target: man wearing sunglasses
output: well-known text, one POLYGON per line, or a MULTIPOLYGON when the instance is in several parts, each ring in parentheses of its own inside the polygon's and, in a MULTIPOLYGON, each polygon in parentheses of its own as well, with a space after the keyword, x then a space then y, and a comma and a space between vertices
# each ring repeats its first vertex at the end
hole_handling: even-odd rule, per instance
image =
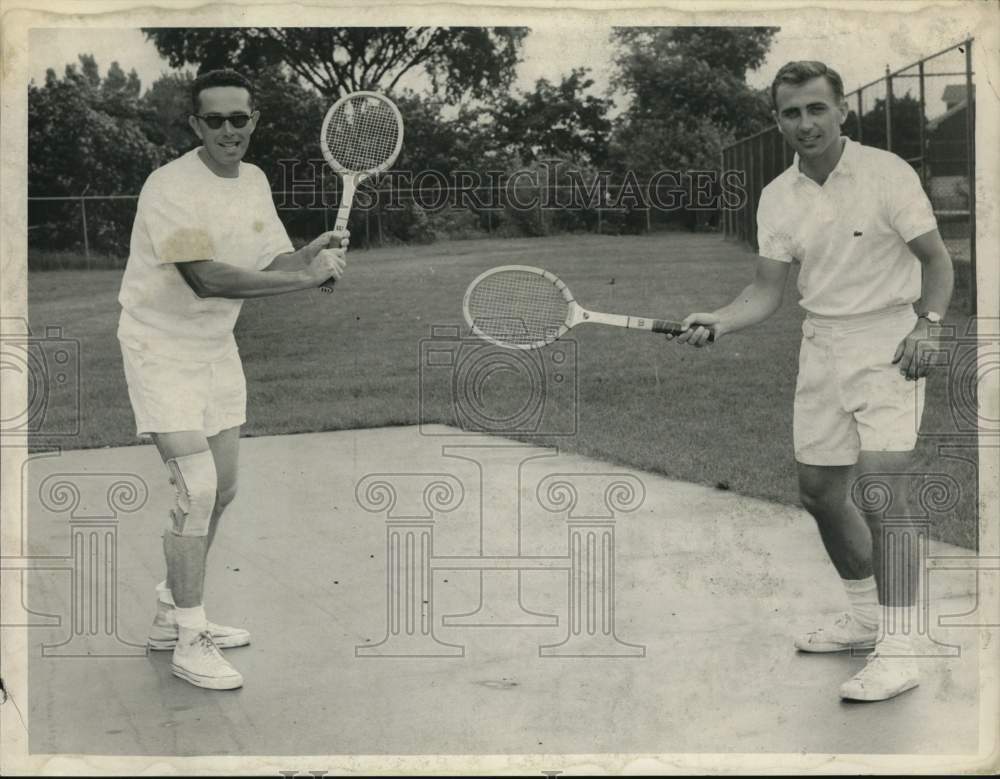
POLYGON ((274 206, 267 177, 257 166, 242 162, 260 114, 254 107, 252 85, 238 73, 226 70, 202 74, 193 82, 190 125, 202 145, 150 174, 141 192, 119 299, 122 309, 118 333, 128 388, 139 436, 150 435, 163 459, 174 495, 163 540, 167 577, 157 588, 157 610, 149 638, 150 649, 173 650, 173 674, 208 690, 240 688, 244 680, 219 650, 250 644, 249 631, 208 622, 203 601, 206 560, 222 514, 236 494, 240 426, 245 422, 246 384, 233 331, 243 300, 317 288, 330 277, 339 279, 345 270, 348 232, 327 232, 295 252, 274 206))

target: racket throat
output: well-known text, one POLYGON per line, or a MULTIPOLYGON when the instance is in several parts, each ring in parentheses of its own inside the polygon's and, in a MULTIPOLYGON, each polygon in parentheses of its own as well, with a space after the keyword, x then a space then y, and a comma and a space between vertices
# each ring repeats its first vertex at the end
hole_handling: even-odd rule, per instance
POLYGON ((635 323, 644 321, 639 319, 625 315, 613 314, 591 311, 578 307, 572 314, 572 326, 590 323, 607 325, 626 328, 648 329, 639 326, 635 323))
POLYGON ((344 175, 342 178, 342 189, 340 201, 334 228, 335 230, 342 231, 347 229, 350 214, 355 193, 358 185, 360 184, 364 177, 360 175, 344 175))
POLYGON ((651 318, 596 312, 579 309, 574 316, 574 324, 595 323, 631 329, 650 331, 658 333, 664 333, 677 334, 682 332, 681 322, 651 318))

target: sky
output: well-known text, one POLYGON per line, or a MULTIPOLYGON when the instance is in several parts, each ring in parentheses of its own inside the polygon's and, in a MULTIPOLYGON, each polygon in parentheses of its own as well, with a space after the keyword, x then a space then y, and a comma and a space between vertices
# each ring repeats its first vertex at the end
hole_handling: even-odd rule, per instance
MULTIPOLYGON (((112 61, 118 61, 125 71, 135 69, 145 89, 165 71, 171 70, 166 60, 161 58, 154 45, 137 29, 100 30, 55 28, 32 31, 30 41, 30 76, 38 83, 43 83, 47 67, 53 67, 60 77, 66 64, 76 62, 78 53, 91 53, 95 55, 101 74, 105 72, 112 61)), ((551 53, 562 48, 566 32, 557 28, 536 28, 527 38, 523 47, 524 62, 519 66, 517 88, 529 89, 539 77, 556 80, 573 66, 565 64, 565 58, 552 58, 551 53)), ((608 27, 574 32, 575 59, 594 68, 601 92, 607 87, 611 63, 611 50, 608 44, 608 27)))
MULTIPOLYGON (((849 92, 884 75, 886 65, 896 70, 931 52, 914 47, 913 41, 899 41, 897 34, 873 24, 870 28, 853 28, 848 36, 826 33, 822 35, 806 36, 782 30, 777 33, 766 61, 759 70, 748 75, 748 82, 755 87, 766 87, 781 64, 793 59, 819 59, 837 67, 849 92)), ((46 68, 53 67, 60 76, 67 63, 75 62, 78 52, 95 54, 101 74, 105 72, 112 61, 118 61, 125 71, 136 70, 145 90, 165 71, 171 71, 168 64, 138 29, 60 29, 32 30, 29 43, 31 79, 43 83, 46 68)), ((599 95, 606 92, 612 72, 612 49, 608 39, 610 28, 594 26, 589 28, 577 28, 572 31, 572 57, 566 56, 568 38, 566 29, 558 27, 535 27, 525 40, 522 51, 523 60, 518 69, 517 89, 528 91, 540 77, 556 82, 573 67, 583 65, 591 68, 595 84, 592 91, 599 95)), ((943 111, 943 105, 937 102, 944 85, 961 79, 939 79, 927 88, 928 112, 931 117, 943 111)))

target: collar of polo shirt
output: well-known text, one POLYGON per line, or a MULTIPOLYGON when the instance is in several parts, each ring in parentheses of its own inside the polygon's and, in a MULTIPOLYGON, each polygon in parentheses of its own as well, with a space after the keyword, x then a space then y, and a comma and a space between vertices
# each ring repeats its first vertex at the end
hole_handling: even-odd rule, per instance
MULTIPOLYGON (((844 147, 839 161, 829 176, 844 175, 852 178, 856 178, 856 163, 859 152, 859 145, 846 136, 842 136, 844 147)), ((796 183, 808 182, 816 183, 801 171, 799 164, 799 154, 795 153, 793 159, 793 168, 796 174, 796 183)))

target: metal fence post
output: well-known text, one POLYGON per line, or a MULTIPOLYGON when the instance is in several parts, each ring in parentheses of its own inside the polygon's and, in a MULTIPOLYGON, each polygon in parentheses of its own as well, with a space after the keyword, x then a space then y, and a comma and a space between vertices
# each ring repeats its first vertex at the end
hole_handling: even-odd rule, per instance
POLYGON ((858 120, 858 144, 863 143, 863 98, 862 96, 863 88, 857 91, 857 102, 858 108, 857 112, 858 120))
MULTIPOLYGON (((730 218, 731 214, 730 210, 726 207, 720 195, 719 205, 722 212, 722 217, 723 233, 726 238, 730 238, 732 235, 730 218)), ((721 168, 723 177, 729 169, 728 160, 730 155, 730 151, 727 147, 722 150, 722 159, 721 168)))
POLYGON ((750 241, 748 216, 753 198, 752 185, 752 177, 751 172, 747 163, 747 142, 745 141, 740 144, 739 150, 740 152, 740 169, 743 174, 747 198, 741 209, 740 225, 741 237, 744 241, 750 241))
POLYGON ((89 271, 90 263, 90 254, 85 201, 84 197, 81 194, 80 198, 80 202, 82 221, 82 225, 84 248, 86 266, 89 271))
POLYGON ((743 167, 747 180, 747 187, 748 195, 746 208, 744 210, 744 239, 752 245, 753 239, 753 235, 751 231, 751 221, 752 215, 755 211, 755 203, 756 195, 754 190, 755 182, 755 173, 750 155, 750 142, 746 141, 743 145, 743 167))
MULTIPOLYGON (((740 233, 740 224, 743 203, 741 199, 736 208, 731 212, 731 224, 733 236, 739 239, 743 239, 740 233)), ((738 145, 734 145, 731 150, 730 159, 730 164, 731 168, 734 172, 738 172, 739 168, 739 149, 738 145)))
POLYGON ((892 79, 888 65, 886 67, 886 150, 892 151, 893 147, 892 138, 892 106, 893 98, 892 79))
MULTIPOLYGON (((746 197, 741 198, 739 206, 733 215, 734 235, 741 240, 745 240, 742 230, 743 211, 745 207, 746 197)), ((733 169, 738 172, 741 171, 741 147, 738 143, 733 150, 733 169)), ((743 193, 747 195, 745 177, 741 177, 740 181, 743 193)))
POLYGON ((926 121, 925 98, 925 74, 924 63, 922 60, 918 65, 919 100, 920 110, 919 138, 920 150, 920 172, 921 182, 925 190, 927 189, 928 181, 926 151, 926 121))
POLYGON ((756 252, 759 248, 757 237, 757 224, 756 219, 757 207, 760 201, 760 196, 765 185, 764 180, 765 176, 764 163, 764 139, 763 134, 758 136, 757 170, 755 191, 754 206, 751 216, 751 227, 753 238, 753 247, 756 252))
POLYGON ((967 147, 967 169, 969 196, 970 263, 970 277, 969 288, 971 313, 974 317, 977 313, 976 247, 976 202, 975 159, 975 104, 974 85, 972 79, 973 68, 972 61, 972 39, 966 41, 965 51, 966 59, 966 125, 967 147))

